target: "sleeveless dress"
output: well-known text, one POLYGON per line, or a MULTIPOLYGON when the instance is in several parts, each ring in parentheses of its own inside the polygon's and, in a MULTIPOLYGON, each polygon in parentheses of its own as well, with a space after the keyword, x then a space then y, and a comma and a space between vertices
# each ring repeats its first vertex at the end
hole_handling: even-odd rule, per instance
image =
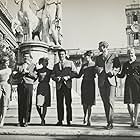
POLYGON ((38 70, 37 69, 38 80, 39 78, 39 83, 37 87, 36 103, 36 105, 43 106, 47 107, 51 105, 51 98, 50 87, 50 83, 49 85, 51 73, 52 71, 50 69, 46 68, 42 68, 38 70))
POLYGON ((95 105, 95 80, 94 80, 96 72, 95 63, 93 62, 91 63, 87 64, 89 63, 87 63, 82 66, 79 73, 79 77, 81 77, 83 74, 83 77, 81 85, 81 102, 82 104, 91 105, 95 105))

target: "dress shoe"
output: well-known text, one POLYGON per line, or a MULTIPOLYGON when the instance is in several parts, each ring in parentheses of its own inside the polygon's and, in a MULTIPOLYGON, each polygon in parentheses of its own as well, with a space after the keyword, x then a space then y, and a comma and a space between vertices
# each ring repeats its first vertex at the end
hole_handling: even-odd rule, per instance
POLYGON ((134 124, 133 128, 138 128, 138 124, 134 124))
POLYGON ((28 123, 26 123, 22 126, 25 127, 29 126, 28 125, 28 123))
POLYGON ((69 121, 67 121, 67 126, 71 126, 71 122, 69 121))
POLYGON ((131 127, 133 128, 134 127, 134 123, 131 123, 130 126, 131 127))
POLYGON ((41 126, 45 126, 45 120, 42 120, 41 122, 41 126))
POLYGON ((62 121, 58 121, 56 124, 56 126, 62 126, 63 125, 62 121))
POLYGON ((138 124, 137 121, 134 121, 134 126, 132 127, 137 128, 138 128, 138 124))
POLYGON ((89 122, 88 120, 87 126, 91 126, 90 120, 89 122))
POLYGON ((113 124, 111 123, 109 124, 107 124, 106 129, 109 130, 113 129, 113 124))
POLYGON ((138 125, 134 125, 134 128, 139 128, 138 125))
POLYGON ((19 127, 23 127, 24 124, 22 123, 18 123, 17 126, 19 127))
POLYGON ((84 118, 83 123, 84 125, 86 122, 84 118))

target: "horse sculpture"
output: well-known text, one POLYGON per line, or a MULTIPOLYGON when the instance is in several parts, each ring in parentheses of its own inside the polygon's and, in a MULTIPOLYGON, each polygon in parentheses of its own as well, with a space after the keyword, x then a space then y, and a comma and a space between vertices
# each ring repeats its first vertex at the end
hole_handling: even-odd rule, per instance
POLYGON ((38 6, 35 0, 32 2, 35 4, 36 8, 36 12, 38 12, 42 10, 42 16, 41 14, 42 24, 42 40, 47 43, 51 46, 55 46, 60 47, 62 43, 62 39, 61 26, 62 15, 61 11, 62 13, 61 4, 61 0, 43 0, 41 4, 40 3, 40 7, 38 6))
POLYGON ((31 40, 33 39, 34 40, 35 35, 37 35, 39 39, 40 40, 41 40, 40 37, 40 33, 42 29, 42 24, 41 20, 37 17, 30 7, 30 3, 29 0, 14 0, 16 4, 19 4, 20 6, 20 10, 19 10, 17 15, 18 19, 19 20, 23 30, 24 37, 24 41, 31 40))

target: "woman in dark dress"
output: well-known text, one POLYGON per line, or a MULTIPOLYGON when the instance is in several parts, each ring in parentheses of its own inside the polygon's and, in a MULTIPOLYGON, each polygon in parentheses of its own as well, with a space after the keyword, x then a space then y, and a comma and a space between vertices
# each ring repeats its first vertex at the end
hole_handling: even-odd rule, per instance
POLYGON ((50 85, 49 85, 51 73, 53 71, 47 68, 48 64, 48 58, 40 58, 39 63, 40 64, 41 64, 44 66, 40 69, 36 70, 37 72, 39 84, 38 83, 36 98, 36 104, 37 110, 40 116, 41 120, 41 125, 45 125, 45 117, 47 110, 47 106, 48 108, 51 104, 51 100, 50 85))
POLYGON ((132 48, 128 50, 129 61, 128 61, 125 63, 124 63, 121 73, 117 75, 120 78, 122 78, 126 76, 125 84, 124 95, 124 103, 127 104, 128 109, 131 119, 131 125, 130 125, 131 127, 138 128, 137 119, 138 119, 139 111, 138 111, 140 100, 140 65, 138 65, 138 63, 136 59, 135 50, 132 48))
POLYGON ((87 51, 84 55, 86 62, 87 63, 83 64, 80 70, 78 77, 81 78, 79 77, 83 76, 81 87, 81 102, 83 106, 84 116, 83 123, 86 123, 85 119, 86 119, 87 112, 88 112, 87 121, 87 126, 90 126, 91 125, 90 121, 91 113, 91 109, 92 105, 95 105, 95 80, 94 80, 96 72, 95 66, 95 62, 93 60, 92 62, 93 53, 91 51, 87 51))

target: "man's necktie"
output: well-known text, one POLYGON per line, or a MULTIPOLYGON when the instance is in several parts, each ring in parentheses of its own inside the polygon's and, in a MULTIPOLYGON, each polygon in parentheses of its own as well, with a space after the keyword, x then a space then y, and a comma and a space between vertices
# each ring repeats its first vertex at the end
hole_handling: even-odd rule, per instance
POLYGON ((61 62, 61 67, 63 71, 64 68, 64 64, 65 63, 61 62))

